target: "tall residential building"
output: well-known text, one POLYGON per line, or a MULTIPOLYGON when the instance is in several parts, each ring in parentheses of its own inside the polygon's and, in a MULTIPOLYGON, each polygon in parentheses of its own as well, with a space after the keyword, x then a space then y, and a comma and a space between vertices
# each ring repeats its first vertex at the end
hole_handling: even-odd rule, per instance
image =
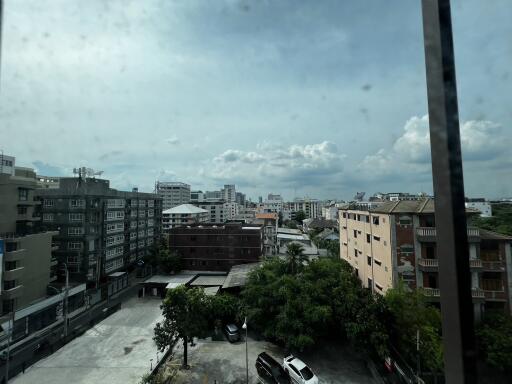
MULTIPOLYGON (((33 301, 46 297, 47 286, 56 279, 55 271, 51 269, 56 263, 52 258, 52 239, 58 232, 42 232, 40 224, 40 217, 36 216, 34 210, 37 203, 34 199, 34 192, 37 187, 36 174, 32 169, 17 167, 13 170, 7 168, 11 163, 3 168, 4 173, 0 173, 0 253, 3 257, 0 261, 0 323, 11 312, 25 307, 33 301)), ((4 156, 4 160, 10 158, 14 167, 14 157, 4 156)))
POLYGON ((188 204, 191 199, 191 192, 190 185, 180 182, 163 182, 157 181, 155 185, 155 192, 162 200, 162 205, 163 211, 179 205, 184 204, 188 204))
POLYGON ((222 200, 214 200, 210 201, 206 201, 194 203, 192 204, 209 212, 209 217, 208 222, 213 223, 224 223, 227 219, 227 214, 225 206, 225 202, 222 200))
POLYGON ((224 204, 225 216, 225 220, 234 220, 238 214, 239 212, 239 205, 235 202, 227 202, 225 203, 224 204))
POLYGON ((262 227, 257 225, 234 223, 229 223, 221 225, 208 224, 185 226, 172 228, 169 233, 169 248, 181 255, 184 265, 184 269, 219 271, 229 271, 233 265, 258 262, 261 258, 263 250, 263 234, 262 227))
MULTIPOLYGON (((436 231, 433 199, 405 200, 384 203, 367 211, 357 207, 345 207, 340 210, 340 249, 341 257, 353 266, 363 285, 383 294, 401 280, 411 288, 422 288, 429 299, 434 302, 439 302, 440 292, 438 275, 440 255, 436 255, 436 231)), ((512 269, 511 249, 512 237, 480 229, 469 227, 468 232, 469 252, 468 256, 471 270, 472 294, 476 319, 480 318, 483 311, 499 309, 511 313, 512 269)))
POLYGON ((264 243, 264 256, 272 256, 277 255, 278 249, 277 235, 278 227, 278 214, 274 212, 272 213, 255 213, 255 219, 252 220, 251 223, 261 225, 263 229, 264 243))
POLYGON ((235 198, 236 203, 240 205, 241 206, 245 206, 246 202, 246 195, 240 192, 236 192, 236 200, 235 198))
POLYGON ((319 217, 321 213, 319 205, 319 201, 315 199, 306 198, 300 199, 296 198, 291 204, 292 208, 292 217, 294 217, 294 213, 301 211, 305 212, 306 218, 313 219, 319 217))
POLYGON ((491 203, 484 198, 466 198, 465 201, 465 207, 468 208, 474 209, 480 212, 480 216, 483 217, 492 217, 492 208, 491 203))
POLYGON ((12 156, 4 155, 3 152, 0 156, 0 174, 7 174, 13 176, 14 176, 15 172, 15 157, 12 156))
POLYGON ((53 253, 60 263, 66 263, 72 279, 81 282, 87 281, 98 284, 100 279, 116 271, 123 270, 145 256, 153 243, 159 239, 161 231, 162 200, 154 193, 139 193, 136 188, 131 192, 120 191, 110 188, 108 180, 82 177, 60 178, 60 185, 58 189, 40 189, 35 192, 40 202, 40 214, 45 228, 60 231, 55 240, 60 248, 53 253))
POLYGON ((223 195, 222 197, 225 201, 229 203, 236 202, 236 189, 234 184, 228 184, 223 186, 225 187, 221 190, 223 195))
POLYGON ((191 191, 190 196, 190 203, 192 203, 203 202, 205 199, 205 195, 202 191, 198 190, 199 191, 191 191))
POLYGON ((198 224, 208 222, 210 217, 210 212, 206 210, 191 204, 183 204, 163 211, 162 216, 162 228, 164 232, 168 232, 172 228, 184 225, 198 224))

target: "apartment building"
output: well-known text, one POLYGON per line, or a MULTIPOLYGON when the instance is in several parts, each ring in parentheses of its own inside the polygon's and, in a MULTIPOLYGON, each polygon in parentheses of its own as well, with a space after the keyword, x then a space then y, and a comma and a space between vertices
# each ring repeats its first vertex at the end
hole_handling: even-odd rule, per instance
POLYGON ((199 223, 204 223, 209 221, 210 216, 210 212, 204 209, 195 206, 191 204, 183 204, 163 211, 162 216, 162 230, 167 233, 171 228, 184 225, 189 225, 199 223))
POLYGON ((165 210, 172 208, 176 206, 189 203, 191 199, 191 192, 190 185, 180 182, 163 182, 157 181, 155 185, 155 192, 162 200, 162 209, 165 210))
POLYGON ((238 214, 239 212, 239 205, 235 202, 226 202, 224 204, 225 220, 234 220, 238 214))
POLYGON ((335 202, 333 201, 328 204, 322 207, 321 210, 321 215, 324 219, 337 221, 338 219, 338 207, 337 207, 335 202))
POLYGON ((60 233, 54 239, 60 248, 53 253, 60 263, 66 263, 72 280, 80 282, 89 282, 98 285, 100 279, 116 271, 123 270, 145 256, 154 242, 160 238, 161 228, 162 199, 151 193, 139 193, 136 188, 131 192, 120 191, 110 188, 108 180, 85 177, 60 178, 59 189, 40 189, 35 192, 40 201, 39 212, 42 219, 42 225, 49 230, 56 230, 60 233))
POLYGON ((46 297, 47 286, 56 279, 55 270, 51 270, 57 263, 52 258, 52 238, 58 234, 50 231, 42 232, 40 224, 40 218, 34 215, 37 203, 34 199, 34 192, 37 188, 36 175, 32 169, 28 168, 14 167, 14 157, 3 156, 11 159, 13 170, 9 162, 8 168, 3 168, 4 173, 0 173, 0 316, 0 324, 12 312, 20 309, 39 299, 46 297))
POLYGON ((222 198, 228 203, 236 203, 236 188, 234 184, 226 184, 222 190, 221 189, 222 194, 222 198))
POLYGON ((229 271, 233 265, 258 262, 261 258, 263 253, 263 231, 261 225, 256 225, 236 223, 227 223, 222 225, 206 224, 176 227, 169 230, 169 245, 170 249, 180 254, 184 263, 184 269, 220 271, 229 271))
POLYGON ((295 215, 298 211, 302 211, 306 214, 306 218, 314 219, 320 216, 321 212, 320 208, 319 201, 315 199, 304 198, 302 199, 295 199, 291 204, 290 202, 290 207, 292 211, 292 219, 294 219, 295 215))
POLYGON ((278 250, 277 234, 278 228, 278 213, 256 213, 255 218, 250 222, 253 224, 261 225, 263 229, 264 243, 264 256, 272 256, 277 254, 278 250))
MULTIPOLYGON (((434 302, 439 302, 440 293, 438 275, 440 255, 436 255, 436 232, 434 212, 434 199, 429 198, 421 200, 402 200, 386 203, 368 210, 362 209, 356 205, 340 209, 340 256, 353 266, 363 285, 383 294, 401 280, 411 288, 422 288, 429 299, 434 302)), ((480 229, 469 227, 468 231, 469 255, 472 283, 472 293, 476 318, 479 319, 484 311, 498 309, 511 313, 512 271, 511 249, 512 237, 480 229)), ((475 214, 474 210, 467 214, 475 214)))
POLYGON ((228 214, 227 214, 224 200, 211 200, 209 201, 195 202, 191 203, 196 206, 209 212, 209 217, 208 222, 213 223, 223 223, 227 220, 228 214))
POLYGON ((191 191, 190 196, 190 203, 192 203, 203 202, 205 199, 205 195, 201 190, 197 190, 195 191, 191 191))

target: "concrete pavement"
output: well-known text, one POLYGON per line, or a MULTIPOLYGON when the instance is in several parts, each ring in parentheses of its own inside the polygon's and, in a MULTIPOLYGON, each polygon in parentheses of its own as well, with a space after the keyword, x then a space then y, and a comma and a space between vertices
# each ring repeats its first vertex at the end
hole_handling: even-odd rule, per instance
POLYGON ((135 297, 124 302, 121 309, 93 327, 82 335, 64 346, 53 354, 41 360, 26 370, 24 374, 17 375, 11 382, 18 384, 32 383, 47 384, 66 384, 72 382, 76 384, 102 382, 112 384, 138 383, 143 374, 149 371, 151 357, 156 362, 156 347, 152 339, 154 325, 161 319, 160 300, 149 298, 140 299, 135 297))

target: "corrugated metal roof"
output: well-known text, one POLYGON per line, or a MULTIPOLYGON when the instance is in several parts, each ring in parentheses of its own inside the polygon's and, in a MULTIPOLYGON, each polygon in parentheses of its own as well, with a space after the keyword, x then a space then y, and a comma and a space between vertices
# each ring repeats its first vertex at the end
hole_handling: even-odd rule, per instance
POLYGON ((202 276, 200 275, 192 281, 189 285, 192 286, 222 286, 226 280, 226 276, 202 276))
POLYGON ((208 211, 204 209, 198 207, 191 204, 182 204, 166 210, 161 213, 166 214, 193 214, 208 213, 208 211))
POLYGON ((243 264, 233 266, 228 274, 222 287, 223 289, 244 286, 246 282, 248 274, 255 269, 259 267, 262 263, 249 263, 243 264))

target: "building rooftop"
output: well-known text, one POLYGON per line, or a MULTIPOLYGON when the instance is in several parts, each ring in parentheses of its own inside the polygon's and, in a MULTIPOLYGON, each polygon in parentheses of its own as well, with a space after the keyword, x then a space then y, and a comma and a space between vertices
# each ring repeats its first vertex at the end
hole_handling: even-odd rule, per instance
POLYGON ((163 214, 193 214, 208 213, 208 211, 191 204, 182 204, 163 211, 163 214))
POLYGON ((192 286, 222 286, 224 283, 226 279, 226 275, 211 276, 200 275, 192 281, 189 285, 192 286))
POLYGON ((302 231, 299 229, 295 229, 289 228, 279 227, 277 231, 279 235, 280 234, 302 234, 302 231))
MULTIPOLYGON (((404 213, 427 214, 431 214, 435 213, 434 198, 424 198, 420 200, 402 200, 385 202, 370 208, 370 212, 391 214, 392 213, 404 213)), ((356 204, 350 204, 347 206, 340 209, 345 210, 359 210, 362 208, 356 204)), ((466 208, 466 213, 475 213, 479 211, 471 208, 466 208)))
POLYGON ((276 213, 256 213, 255 216, 256 218, 261 219, 278 219, 278 214, 276 213))
POLYGON ((507 240, 512 241, 512 236, 510 236, 491 231, 483 229, 479 229, 480 233, 480 237, 485 240, 507 240))
POLYGON ((227 276, 222 286, 223 289, 244 286, 246 283, 248 276, 248 274, 257 268, 262 264, 258 262, 259 263, 251 263, 236 265, 233 266, 227 276))

